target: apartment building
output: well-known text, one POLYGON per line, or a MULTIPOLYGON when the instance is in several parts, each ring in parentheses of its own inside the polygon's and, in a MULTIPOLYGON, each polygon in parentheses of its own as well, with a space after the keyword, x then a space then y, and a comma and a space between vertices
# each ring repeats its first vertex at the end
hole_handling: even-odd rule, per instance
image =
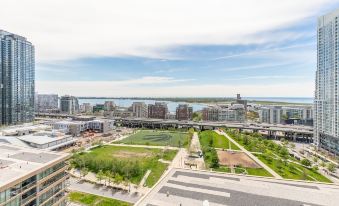
POLYGON ((34 119, 35 83, 35 53, 34 46, 24 37, 15 34, 0 30, 0 76, 1 74, 0 83, 1 88, 0 97, 0 125, 20 124, 21 123, 32 122, 34 119))
POLYGON ((178 121, 185 120, 192 120, 193 112, 193 108, 186 104, 179 104, 176 109, 176 115, 175 119, 180 120, 178 121))
POLYGON ((58 95, 56 94, 37 94, 36 109, 37 112, 54 112, 58 111, 58 95))
POLYGON ((62 113, 71 114, 77 114, 79 111, 79 105, 78 100, 77 98, 73 96, 65 95, 66 96, 61 96, 60 101, 60 110, 62 113))
POLYGON ((24 206, 49 206, 53 205, 58 206, 66 206, 66 194, 65 190, 67 185, 68 174, 66 172, 67 166, 66 161, 69 157, 70 154, 50 152, 44 150, 34 149, 7 144, 0 143, 0 206, 15 206, 19 205, 24 206))
POLYGON ((339 56, 339 40, 338 36, 339 24, 339 9, 318 18, 317 39, 317 59, 316 82, 314 108, 314 142, 318 147, 338 155, 339 153, 339 81, 338 72, 339 66, 338 62, 339 56))
POLYGON ((132 106, 133 116, 139 118, 147 118, 148 116, 148 109, 147 105, 143 102, 133 102, 132 106))
POLYGON ((148 118, 161 119, 166 119, 167 114, 168 112, 168 108, 166 103, 164 102, 155 102, 155 104, 149 104, 148 107, 148 118))
POLYGON ((303 124, 312 125, 313 121, 313 108, 309 106, 303 107, 292 107, 272 106, 264 106, 266 107, 261 107, 259 110, 259 121, 263 123, 276 124, 303 124))
POLYGON ((235 104, 231 105, 217 106, 212 106, 204 108, 202 111, 202 119, 205 121, 227 121, 240 122, 244 122, 246 118, 245 116, 246 114, 243 104, 235 104))

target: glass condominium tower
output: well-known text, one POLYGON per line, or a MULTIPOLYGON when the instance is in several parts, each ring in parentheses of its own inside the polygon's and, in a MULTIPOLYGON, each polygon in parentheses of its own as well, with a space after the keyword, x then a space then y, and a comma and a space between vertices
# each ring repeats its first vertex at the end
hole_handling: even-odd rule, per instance
POLYGON ((330 152, 339 155, 339 86, 339 63, 338 65, 339 57, 339 8, 337 10, 318 18, 317 39, 317 60, 316 83, 314 107, 314 141, 317 146, 330 152))
POLYGON ((34 101, 35 79, 35 61, 34 46, 24 37, 1 30, 0 31, 0 77, 1 75, 0 82, 1 89, 0 96, 0 125, 18 124, 33 121, 34 117, 34 101))

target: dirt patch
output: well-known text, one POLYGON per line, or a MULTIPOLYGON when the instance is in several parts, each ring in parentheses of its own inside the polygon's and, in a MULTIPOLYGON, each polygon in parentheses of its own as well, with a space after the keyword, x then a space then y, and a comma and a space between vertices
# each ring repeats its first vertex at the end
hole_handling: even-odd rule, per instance
POLYGON ((218 150, 217 152, 219 160, 219 164, 221 165, 228 166, 240 166, 250 168, 262 168, 258 164, 244 153, 242 152, 235 152, 218 150))
POLYGON ((118 158, 145 158, 153 156, 151 152, 138 152, 122 151, 118 151, 113 154, 113 157, 118 158))

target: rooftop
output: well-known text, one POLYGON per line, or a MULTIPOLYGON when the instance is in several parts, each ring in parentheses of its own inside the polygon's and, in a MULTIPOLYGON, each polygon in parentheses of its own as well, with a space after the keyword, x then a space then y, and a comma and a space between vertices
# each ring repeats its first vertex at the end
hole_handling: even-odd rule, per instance
POLYGON ((44 132, 40 133, 32 134, 28 135, 20 136, 17 138, 23 141, 32 143, 41 145, 56 141, 56 140, 63 139, 69 137, 70 137, 70 135, 66 135, 59 133, 47 132, 44 132))
POLYGON ((186 205, 184 206, 206 205, 202 203, 208 201, 210 205, 227 205, 231 206, 254 205, 269 206, 273 205, 277 206, 298 205, 337 205, 339 201, 339 186, 332 184, 323 184, 299 181, 283 180, 278 180, 271 178, 264 178, 251 176, 224 174, 213 172, 185 170, 181 169, 172 169, 146 196, 139 201, 136 205, 140 206, 157 205, 186 205))
POLYGON ((25 177, 27 175, 45 167, 45 166, 68 158, 69 154, 63 153, 57 153, 44 150, 35 149, 0 143, 0 192, 2 188, 18 179, 25 177))

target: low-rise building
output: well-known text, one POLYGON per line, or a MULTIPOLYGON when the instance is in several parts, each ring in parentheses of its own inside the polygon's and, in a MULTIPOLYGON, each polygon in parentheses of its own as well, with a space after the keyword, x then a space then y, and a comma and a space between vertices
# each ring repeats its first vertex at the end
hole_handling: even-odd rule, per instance
POLYGON ((15 205, 34 206, 47 205, 66 206, 66 182, 69 176, 66 172, 67 167, 66 161, 69 157, 69 154, 51 152, 43 150, 35 149, 0 143, 0 205, 9 206, 15 205))
POLYGON ((64 133, 52 131, 47 131, 43 132, 40 132, 28 135, 20 136, 16 137, 30 146, 34 148, 52 150, 57 150, 75 144, 76 140, 75 138, 74 138, 70 135, 65 135, 64 133))
POLYGON ((52 126, 54 130, 55 129, 61 131, 67 134, 70 134, 74 136, 78 136, 79 135, 83 132, 87 130, 93 130, 99 132, 105 133, 110 130, 114 129, 114 120, 108 119, 91 119, 93 120, 85 121, 76 121, 70 120, 56 121, 48 122, 47 124, 52 126))
POLYGON ((264 106, 266 107, 261 107, 259 110, 259 121, 263 123, 276 124, 299 124, 312 125, 313 123, 313 108, 308 106, 304 107, 292 107, 272 106, 264 106))
POLYGON ((193 108, 186 104, 179 104, 176 109, 176 119, 180 121, 183 120, 192 120, 193 112, 193 108))

